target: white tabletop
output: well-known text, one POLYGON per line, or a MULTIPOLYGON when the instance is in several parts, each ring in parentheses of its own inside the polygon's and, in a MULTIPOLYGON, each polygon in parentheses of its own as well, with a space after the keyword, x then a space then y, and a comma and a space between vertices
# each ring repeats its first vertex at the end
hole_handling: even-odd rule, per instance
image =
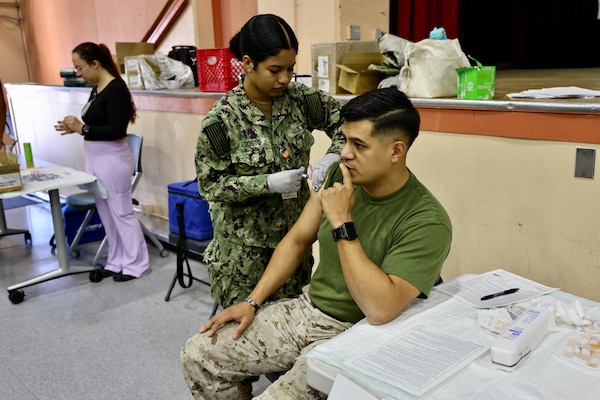
MULTIPOLYGON (((491 362, 489 351, 421 397, 429 399, 501 399, 514 398, 559 399, 597 399, 600 392, 600 368, 592 368, 567 360, 562 354, 567 339, 578 334, 576 327, 557 321, 557 325, 527 357, 520 362, 518 368, 510 372, 495 368, 491 362)), ((310 385, 328 394, 336 376, 340 373, 372 392, 377 399, 413 399, 418 398, 391 385, 360 373, 349 367, 347 362, 361 352, 384 342, 414 318, 429 318, 430 326, 442 329, 437 322, 436 311, 455 314, 457 318, 472 320, 472 325, 465 334, 470 335, 488 335, 490 344, 496 337, 477 326, 478 310, 435 290, 428 300, 417 299, 395 320, 385 325, 373 326, 362 320, 350 329, 307 353, 307 380, 310 385)), ((600 304, 562 292, 554 292, 550 296, 565 303, 580 300, 583 306, 597 313, 600 309, 600 304)))
POLYGON ((104 188, 98 184, 97 179, 94 175, 67 167, 56 165, 40 160, 34 160, 34 168, 21 168, 22 189, 13 191, 1 192, 0 199, 6 199, 37 192, 53 190, 64 187, 77 186, 81 187, 99 194, 105 196, 104 188))

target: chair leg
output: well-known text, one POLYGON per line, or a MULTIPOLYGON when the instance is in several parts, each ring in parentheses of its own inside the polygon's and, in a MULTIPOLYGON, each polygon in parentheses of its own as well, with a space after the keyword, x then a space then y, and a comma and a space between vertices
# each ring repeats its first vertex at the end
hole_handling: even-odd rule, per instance
POLYGON ((139 222, 144 235, 158 248, 160 254, 163 258, 168 256, 168 252, 164 247, 163 245, 156 237, 142 222, 138 220, 138 222, 139 222))
POLYGON ((100 264, 98 261, 102 256, 106 250, 106 249, 108 245, 107 237, 105 236, 96 252, 92 262, 93 265, 96 266, 100 264))
POLYGON ((216 313, 217 310, 219 306, 217 302, 214 302, 212 310, 210 317, 212 318, 216 313))
POLYGON ((72 253, 76 251, 80 241, 86 229, 87 228, 92 217, 95 212, 95 210, 88 210, 72 242, 71 243, 70 248, 72 253))

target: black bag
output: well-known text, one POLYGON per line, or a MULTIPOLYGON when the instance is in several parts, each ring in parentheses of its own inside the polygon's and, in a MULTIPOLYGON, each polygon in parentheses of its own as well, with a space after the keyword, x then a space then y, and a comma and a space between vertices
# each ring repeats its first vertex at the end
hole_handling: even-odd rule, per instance
POLYGON ((196 48, 195 46, 172 46, 172 50, 168 53, 168 57, 182 62, 187 65, 191 67, 196 87, 198 86, 198 74, 196 48))

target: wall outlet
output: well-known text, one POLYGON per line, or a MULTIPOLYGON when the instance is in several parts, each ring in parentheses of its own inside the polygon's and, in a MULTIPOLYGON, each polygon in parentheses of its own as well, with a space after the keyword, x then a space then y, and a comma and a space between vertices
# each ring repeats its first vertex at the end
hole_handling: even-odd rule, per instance
POLYGON ((347 36, 347 40, 359 41, 360 39, 360 26, 356 25, 349 25, 348 28, 347 36))
POLYGON ((584 178, 593 179, 594 175, 595 165, 595 154, 596 150, 591 148, 576 148, 575 173, 574 177, 579 177, 584 178))

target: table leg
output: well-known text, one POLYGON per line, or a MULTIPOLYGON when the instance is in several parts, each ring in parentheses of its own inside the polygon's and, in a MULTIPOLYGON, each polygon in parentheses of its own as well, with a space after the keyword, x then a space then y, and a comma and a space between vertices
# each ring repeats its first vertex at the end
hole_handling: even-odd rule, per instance
POLYGON ((15 285, 8 287, 9 294, 13 291, 39 283, 64 276, 79 273, 88 272, 92 271, 95 267, 86 265, 78 266, 74 269, 70 266, 69 251, 67 247, 63 220, 61 212, 60 198, 58 189, 54 189, 49 191, 50 202, 53 224, 55 235, 58 263, 59 268, 48 272, 15 285))
POLYGON ((2 199, 0 199, 0 237, 4 236, 13 235, 23 234, 25 238, 25 243, 29 242, 31 245, 31 235, 28 230, 16 229, 8 228, 6 223, 5 212, 2 199))

